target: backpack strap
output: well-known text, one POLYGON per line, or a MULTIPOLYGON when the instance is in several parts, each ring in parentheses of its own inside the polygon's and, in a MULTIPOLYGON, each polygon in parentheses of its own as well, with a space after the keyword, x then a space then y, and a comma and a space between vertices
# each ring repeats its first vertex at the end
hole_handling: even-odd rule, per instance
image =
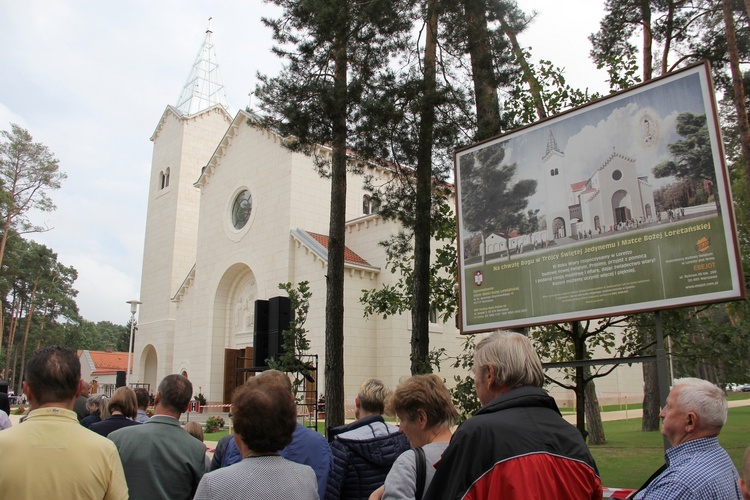
POLYGON ((424 451, 421 447, 414 448, 416 464, 416 494, 415 496, 416 500, 421 500, 423 496, 425 487, 426 477, 426 459, 424 451))

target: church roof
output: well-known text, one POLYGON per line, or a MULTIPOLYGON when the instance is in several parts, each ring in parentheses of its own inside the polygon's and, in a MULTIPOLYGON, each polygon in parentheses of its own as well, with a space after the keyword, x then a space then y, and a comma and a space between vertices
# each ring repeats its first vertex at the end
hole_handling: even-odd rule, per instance
MULTIPOLYGON (((321 258, 327 262, 328 258, 328 254, 329 236, 314 233, 299 229, 292 230, 292 235, 301 243, 317 254, 321 258)), ((345 247, 344 255, 345 259, 345 264, 352 266, 362 266, 374 269, 377 269, 349 248, 345 247)))
MULTIPOLYGON (((128 352, 118 352, 98 351, 84 350, 79 352, 79 358, 82 354, 90 364, 92 368, 91 375, 98 375, 113 374, 119 371, 125 371, 127 366, 128 356, 128 352)), ((133 361, 131 357, 131 372, 133 361)))
POLYGON ((204 39, 188 78, 175 107, 179 111, 184 114, 191 115, 219 104, 229 110, 229 105, 220 72, 210 27, 206 31, 204 39))

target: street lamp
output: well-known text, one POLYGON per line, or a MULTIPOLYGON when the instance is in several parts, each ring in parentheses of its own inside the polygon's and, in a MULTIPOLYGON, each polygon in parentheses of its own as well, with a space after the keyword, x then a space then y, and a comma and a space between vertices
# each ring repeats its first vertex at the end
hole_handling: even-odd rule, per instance
POLYGON ((126 373, 125 386, 127 387, 129 383, 131 367, 131 360, 133 349, 133 340, 135 324, 135 316, 138 309, 138 305, 143 303, 135 299, 125 302, 130 304, 131 308, 131 323, 130 330, 129 347, 127 363, 126 369, 126 373))

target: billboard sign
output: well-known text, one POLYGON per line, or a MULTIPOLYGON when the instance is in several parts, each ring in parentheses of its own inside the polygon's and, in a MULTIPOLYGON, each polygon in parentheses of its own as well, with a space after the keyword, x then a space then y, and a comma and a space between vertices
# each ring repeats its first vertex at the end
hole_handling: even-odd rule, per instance
POLYGON ((455 156, 459 242, 461 333, 571 321, 743 298, 745 292, 734 227, 730 189, 722 151, 708 64, 700 64, 510 133, 458 151, 455 156))

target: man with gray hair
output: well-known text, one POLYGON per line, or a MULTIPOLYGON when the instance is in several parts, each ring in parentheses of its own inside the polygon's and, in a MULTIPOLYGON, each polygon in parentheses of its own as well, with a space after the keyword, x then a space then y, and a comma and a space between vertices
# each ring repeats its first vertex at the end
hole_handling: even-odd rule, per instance
POLYGON ((192 498, 205 471, 205 445, 186 432, 180 425, 179 418, 187 409, 192 396, 192 384, 185 376, 174 374, 165 377, 159 384, 155 400, 155 415, 144 424, 131 426, 111 432, 108 436, 116 445, 123 465, 131 499, 188 500, 192 498))
POLYGON ((661 432, 673 446, 665 452, 666 465, 651 477, 636 495, 635 499, 742 499, 738 483, 738 474, 728 454, 718 443, 718 436, 727 419, 728 405, 723 390, 708 381, 695 378, 677 379, 660 414, 663 421, 661 432))
POLYGON ((459 426, 437 465, 435 474, 424 499, 492 498, 519 499, 537 498, 602 499, 603 491, 595 462, 578 430, 562 418, 554 399, 543 389, 544 377, 542 365, 528 338, 518 333, 499 331, 481 340, 475 350, 473 366, 476 393, 482 406, 475 415, 459 426))

